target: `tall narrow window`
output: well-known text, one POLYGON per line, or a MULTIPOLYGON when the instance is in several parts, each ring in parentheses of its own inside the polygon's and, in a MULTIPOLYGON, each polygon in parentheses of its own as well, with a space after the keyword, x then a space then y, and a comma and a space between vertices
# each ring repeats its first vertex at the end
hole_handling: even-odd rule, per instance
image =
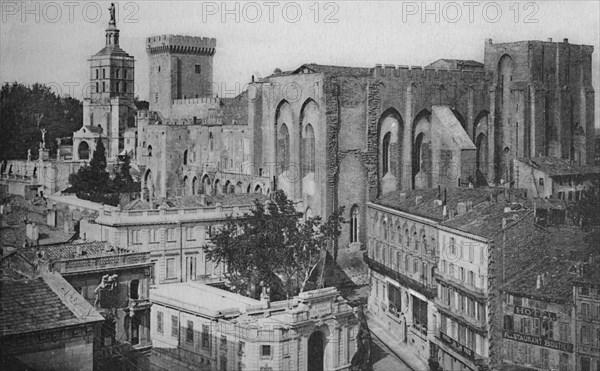
POLYGON ((102 92, 105 92, 106 90, 106 84, 103 80, 102 85, 102 92))
POLYGON ((157 314, 157 332, 161 334, 163 334, 164 329, 163 318, 163 312, 158 311, 157 314))
POLYGON ((99 79, 99 71, 97 68, 95 71, 96 75, 96 79, 99 79))
POLYGON ((390 158, 390 151, 391 133, 389 132, 385 134, 385 135, 382 142, 382 171, 383 175, 385 175, 389 172, 390 158))
POLYGON ((359 209, 358 205, 354 205, 351 210, 350 225, 350 241, 351 243, 358 242, 359 218, 359 209))
POLYGON ((188 150, 186 149, 183 154, 183 164, 186 165, 187 165, 188 161, 188 150))
POLYGON ((179 326, 178 317, 174 315, 172 315, 171 318, 171 337, 176 338, 179 336, 179 326))
POLYGON ((278 149, 278 158, 281 169, 282 172, 287 171, 289 167, 290 153, 290 143, 289 132, 286 124, 282 124, 279 129, 278 134, 278 143, 277 141, 278 149))
POLYGON ((213 135, 211 131, 209 134, 209 147, 210 151, 213 151, 214 150, 213 139, 213 135))
POLYGON ((130 284, 130 298, 133 299, 138 299, 139 297, 139 292, 138 294, 139 286, 139 280, 132 280, 130 284))
POLYGON ((305 162, 304 170, 305 174, 315 171, 315 138, 314 131, 312 125, 308 124, 305 130, 305 135, 303 140, 304 142, 304 148, 303 159, 305 162))
POLYGON ((188 319, 187 323, 186 336, 186 342, 191 343, 195 342, 194 341, 194 325, 193 321, 189 321, 188 319))
POLYGON ((106 69, 103 69, 103 73, 102 76, 103 74, 103 79, 107 78, 106 77, 106 69))

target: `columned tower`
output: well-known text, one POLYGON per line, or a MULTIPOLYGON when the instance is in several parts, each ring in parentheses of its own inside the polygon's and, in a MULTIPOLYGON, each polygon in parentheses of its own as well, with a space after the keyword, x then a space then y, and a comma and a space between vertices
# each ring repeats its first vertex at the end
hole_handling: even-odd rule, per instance
POLYGON ((120 32, 116 25, 116 20, 112 16, 105 33, 105 47, 90 58, 90 79, 89 98, 84 99, 84 126, 74 137, 73 160, 86 160, 84 151, 79 151, 79 146, 93 148, 95 140, 98 136, 104 138, 107 149, 107 160, 114 160, 124 150, 124 142, 123 135, 127 128, 135 125, 135 114, 134 95, 135 91, 134 78, 134 58, 122 49, 119 44, 120 32))

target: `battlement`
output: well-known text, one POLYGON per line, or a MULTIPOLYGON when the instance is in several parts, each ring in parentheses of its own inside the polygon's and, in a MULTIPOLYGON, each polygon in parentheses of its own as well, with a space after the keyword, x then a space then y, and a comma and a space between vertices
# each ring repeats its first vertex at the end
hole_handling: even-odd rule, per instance
POLYGON ((482 81, 491 80, 493 75, 491 71, 481 70, 440 69, 432 68, 428 68, 420 66, 409 66, 401 65, 397 66, 376 64, 371 70, 371 76, 377 78, 395 79, 404 80, 422 80, 431 81, 456 80, 476 82, 482 81))
POLYGON ((173 105, 177 106, 186 105, 209 104, 220 104, 220 98, 206 97, 199 97, 201 98, 180 99, 174 100, 172 101, 173 105))
POLYGON ((216 39, 212 38, 191 36, 175 35, 161 35, 147 38, 146 45, 147 53, 151 55, 156 54, 188 54, 207 55, 211 56, 214 55, 216 48, 216 39))
POLYGON ((518 46, 525 48, 529 48, 530 45, 545 45, 550 44, 567 46, 573 48, 578 48, 586 54, 592 54, 594 49, 593 45, 578 44, 574 44, 570 43, 568 38, 565 38, 561 41, 554 41, 551 37, 544 41, 542 40, 528 40, 512 42, 500 43, 494 43, 492 39, 489 38, 485 40, 485 45, 491 47, 495 46, 499 47, 518 46))

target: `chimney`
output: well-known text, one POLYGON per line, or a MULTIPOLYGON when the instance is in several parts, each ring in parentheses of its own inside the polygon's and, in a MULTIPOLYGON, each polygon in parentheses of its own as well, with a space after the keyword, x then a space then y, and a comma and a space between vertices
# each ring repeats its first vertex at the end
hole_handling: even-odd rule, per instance
POLYGON ((551 42, 554 40, 552 38, 548 38, 547 41, 547 42, 551 42))
POLYGON ((444 194, 443 205, 447 205, 447 188, 444 189, 444 194))
POLYGON ((568 38, 564 38, 563 41, 563 43, 569 43, 569 42, 568 38))
POLYGON ((443 207, 443 211, 442 212, 443 218, 446 218, 448 216, 448 212, 447 207, 444 203, 443 207))
POLYGON ((468 200, 467 202, 466 200, 466 205, 467 211, 469 211, 473 209, 473 202, 472 200, 468 200))
POLYGON ((457 206, 457 210, 456 210, 458 215, 462 215, 462 214, 466 213, 467 209, 467 207, 466 202, 462 201, 460 202, 458 202, 457 206))
POLYGON ((536 288, 539 289, 542 287, 542 280, 541 275, 538 274, 536 277, 536 288))
POLYGON ((507 221, 504 217, 502 220, 502 229, 505 229, 507 224, 507 221))
POLYGON ((418 196, 416 196, 415 199, 415 205, 419 205, 422 201, 423 197, 420 195, 418 196))

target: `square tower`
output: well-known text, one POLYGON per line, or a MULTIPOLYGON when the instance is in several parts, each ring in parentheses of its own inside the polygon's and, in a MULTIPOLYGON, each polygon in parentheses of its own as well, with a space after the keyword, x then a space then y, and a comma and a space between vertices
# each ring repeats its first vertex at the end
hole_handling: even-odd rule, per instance
POLYGON ((494 158, 497 170, 506 179, 510 179, 508 163, 515 158, 528 158, 540 156, 551 156, 570 160, 578 164, 593 163, 593 137, 595 112, 594 101, 594 90, 592 86, 592 60, 593 46, 572 44, 565 39, 561 42, 548 41, 526 41, 506 43, 493 43, 490 39, 485 42, 485 68, 494 72, 493 106, 494 116, 494 131, 489 133, 494 137, 494 158))
POLYGON ((212 96, 213 70, 213 57, 216 49, 216 39, 198 37, 174 35, 164 35, 147 38, 146 49, 149 58, 150 69, 149 78, 150 83, 149 92, 150 110, 166 114, 169 110, 173 100, 199 98, 212 96))

